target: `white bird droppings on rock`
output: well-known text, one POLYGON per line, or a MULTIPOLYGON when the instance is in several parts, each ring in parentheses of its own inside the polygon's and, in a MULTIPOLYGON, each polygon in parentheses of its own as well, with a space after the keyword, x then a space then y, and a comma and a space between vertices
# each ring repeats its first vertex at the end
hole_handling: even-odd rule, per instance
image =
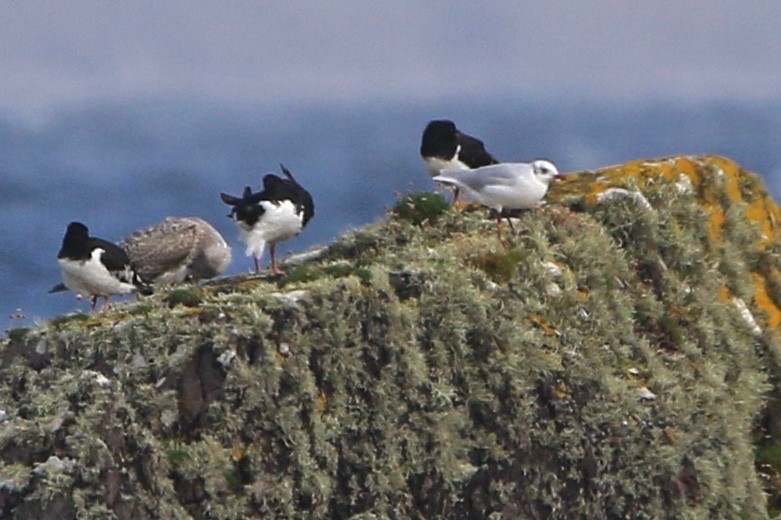
POLYGON ((542 267, 550 274, 555 277, 561 276, 563 272, 561 268, 553 262, 547 261, 543 261, 545 262, 541 262, 542 267))
POLYGON ((47 343, 43 338, 36 343, 35 349, 35 353, 39 355, 43 355, 47 353, 48 351, 48 345, 47 343))
POLYGON ((167 409, 161 412, 160 419, 161 423, 167 428, 169 428, 175 423, 178 418, 178 414, 175 410, 167 409))
POLYGON ((113 329, 116 331, 121 331, 125 329, 127 329, 133 326, 130 321, 124 321, 113 324, 113 329))
POLYGON ((73 460, 68 458, 62 459, 56 456, 51 456, 44 462, 37 464, 33 470, 34 474, 39 475, 47 473, 49 474, 60 473, 68 473, 72 472, 76 464, 73 460))
POLYGON ((309 296, 309 291, 305 290, 294 290, 287 292, 274 292, 269 294, 269 296, 273 297, 285 303, 292 305, 297 305, 301 302, 306 300, 309 296))
POLYGON ((643 194, 638 191, 632 191, 621 188, 609 188, 597 196, 597 202, 602 203, 612 201, 617 199, 626 198, 630 199, 640 206, 649 211, 653 211, 653 207, 643 194))
POLYGON ((218 362, 226 369, 230 366, 237 355, 234 350, 226 350, 221 354, 217 357, 218 362))
POLYGON ((282 263, 284 265, 298 265, 319 259, 326 253, 328 252, 328 247, 321 247, 316 249, 298 254, 292 255, 285 259, 282 263))
POLYGON ((693 184, 691 180, 688 176, 684 174, 680 174, 678 180, 675 185, 679 194, 687 195, 693 193, 694 189, 693 184))
POLYGON ((756 321, 753 315, 746 304, 742 299, 733 296, 732 301, 733 305, 737 308, 741 316, 747 324, 752 331, 754 335, 760 335, 762 332, 762 330, 756 321))
POLYGON ((133 355, 130 362, 130 366, 134 369, 140 369, 144 368, 148 365, 147 361, 144 357, 140 352, 136 351, 133 355))
POLYGON ((93 370, 86 370, 81 373, 81 379, 92 378, 99 386, 104 387, 111 385, 111 380, 101 373, 93 370))
POLYGON ((655 394, 646 387, 642 387, 637 389, 640 399, 646 401, 652 401, 656 399, 657 395, 655 394))

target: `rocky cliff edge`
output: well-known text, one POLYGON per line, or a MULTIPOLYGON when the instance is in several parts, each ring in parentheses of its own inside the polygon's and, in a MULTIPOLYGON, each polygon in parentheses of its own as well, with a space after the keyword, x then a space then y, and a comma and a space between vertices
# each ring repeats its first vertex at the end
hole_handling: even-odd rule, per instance
POLYGON ((651 159, 573 175, 553 186, 545 206, 519 216, 508 244, 501 244, 483 210, 451 211, 437 194, 412 194, 402 198, 387 218, 287 264, 288 276, 280 281, 241 276, 120 305, 105 316, 63 316, 37 328, 13 330, 0 344, 0 508, 3 518, 216 518, 767 518, 777 505, 781 463, 778 328, 781 321, 779 210, 759 178, 720 156, 651 159))

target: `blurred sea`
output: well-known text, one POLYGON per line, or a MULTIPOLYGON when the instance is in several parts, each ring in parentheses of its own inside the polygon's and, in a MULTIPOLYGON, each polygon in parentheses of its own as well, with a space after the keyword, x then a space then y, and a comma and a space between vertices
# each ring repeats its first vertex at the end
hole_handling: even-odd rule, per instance
POLYGON ((729 157, 762 176, 778 201, 781 193, 781 102, 770 105, 729 102, 690 104, 591 105, 587 102, 555 103, 509 100, 471 100, 469 108, 455 101, 429 105, 394 103, 268 107, 193 100, 154 100, 61 108, 34 119, 0 113, 0 310, 4 328, 25 326, 75 309, 86 309, 86 302, 77 302, 71 293, 47 294, 49 288, 61 280, 56 258, 67 223, 81 219, 95 236, 117 241, 135 229, 158 222, 168 215, 199 216, 213 224, 234 248, 234 259, 227 275, 247 271, 251 266, 218 193, 224 191, 238 195, 247 183, 258 190, 263 174, 277 171, 282 161, 315 196, 316 216, 299 237, 281 245, 279 252, 300 252, 313 245, 328 243, 344 231, 381 219, 399 193, 433 189, 418 155, 420 134, 428 120, 438 118, 452 118, 463 131, 482 138, 490 152, 502 160, 552 159, 563 172, 601 167, 636 159, 682 154, 718 153, 729 157), (18 308, 26 317, 11 319, 18 308))

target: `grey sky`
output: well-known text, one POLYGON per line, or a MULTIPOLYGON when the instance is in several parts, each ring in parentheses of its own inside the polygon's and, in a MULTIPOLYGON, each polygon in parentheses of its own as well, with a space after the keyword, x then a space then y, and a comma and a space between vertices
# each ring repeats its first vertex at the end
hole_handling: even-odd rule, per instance
POLYGON ((396 99, 423 100, 464 95, 479 98, 510 93, 522 97, 552 97, 630 100, 639 97, 770 99, 781 95, 781 1, 642 1, 622 0, 563 2, 539 0, 453 1, 208 1, 138 1, 8 0, 0 4, 0 109, 27 111, 68 102, 164 95, 203 95, 251 102, 396 99))

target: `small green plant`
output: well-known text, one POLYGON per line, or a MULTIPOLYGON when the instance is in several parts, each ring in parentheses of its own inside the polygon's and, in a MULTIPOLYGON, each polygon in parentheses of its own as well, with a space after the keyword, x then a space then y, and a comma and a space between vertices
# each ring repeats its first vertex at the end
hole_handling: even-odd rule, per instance
POLYGON ((768 444, 759 446, 756 451, 756 462, 757 466, 766 465, 772 467, 776 472, 781 472, 781 443, 776 441, 768 444))
POLYGON ((150 303, 140 303, 129 309, 129 314, 134 315, 147 315, 155 310, 155 306, 150 303))
POLYGON ((91 315, 84 313, 77 313, 54 317, 49 323, 55 327, 59 327, 66 324, 71 322, 82 321, 87 321, 91 319, 91 315))
POLYGON ((22 327, 18 328, 12 329, 8 331, 8 338, 14 341, 18 341, 24 338, 24 337, 31 329, 27 327, 22 327))
POLYGON ((515 248, 508 250, 483 252, 469 257, 468 262, 472 266, 484 271, 494 282, 508 282, 517 276, 519 263, 523 262, 527 255, 522 249, 515 248))
POLYGON ((685 330, 676 318, 668 314, 664 314, 658 319, 658 324, 662 332, 665 334, 667 341, 669 341, 669 348, 678 349, 685 340, 686 336, 685 330))
POLYGON ((280 279, 279 286, 282 287, 292 283, 303 283, 313 281, 324 277, 341 278, 353 275, 359 278, 364 285, 368 285, 371 281, 372 275, 369 269, 355 266, 350 263, 342 262, 318 268, 303 266, 297 267, 284 278, 280 279))
POLYGON ((765 489, 768 499, 767 506, 772 518, 777 518, 779 513, 781 513, 781 444, 776 440, 772 440, 771 442, 757 446, 755 453, 755 465, 758 473, 762 476, 765 483, 765 489))
POLYGON ((424 192, 414 193, 403 196, 394 206, 393 211, 395 218, 408 221, 416 225, 433 224, 449 209, 450 205, 442 196, 436 193, 424 192))
POLYGON ((305 265, 300 265, 290 271, 283 277, 278 280, 278 286, 283 287, 289 284, 310 282, 320 277, 320 273, 312 267, 305 265))
POLYGON ((168 304, 169 308, 173 308, 177 305, 183 305, 187 307, 198 307, 202 301, 202 296, 201 292, 198 288, 192 287, 190 288, 186 288, 174 289, 165 295, 164 301, 168 304))
POLYGON ((362 285, 366 286, 370 285, 372 278, 372 274, 370 270, 366 268, 361 267, 357 267, 352 273, 361 280, 362 285))
POLYGON ((191 459, 191 457, 186 448, 183 444, 176 442, 171 444, 169 448, 165 452, 166 457, 172 468, 175 470, 181 467, 185 463, 191 459))
POLYGON ((231 468, 226 470, 222 473, 228 485, 232 491, 237 493, 241 491, 243 487, 243 482, 241 476, 239 472, 236 468, 231 468))
POLYGON ((340 278, 348 276, 353 272, 353 266, 347 263, 339 263, 324 267, 324 273, 334 278, 340 278))
POLYGON ((326 267, 323 273, 333 278, 341 278, 353 275, 360 279, 361 283, 364 285, 369 285, 371 281, 372 277, 371 271, 363 267, 359 267, 351 264, 343 263, 339 263, 326 267))

